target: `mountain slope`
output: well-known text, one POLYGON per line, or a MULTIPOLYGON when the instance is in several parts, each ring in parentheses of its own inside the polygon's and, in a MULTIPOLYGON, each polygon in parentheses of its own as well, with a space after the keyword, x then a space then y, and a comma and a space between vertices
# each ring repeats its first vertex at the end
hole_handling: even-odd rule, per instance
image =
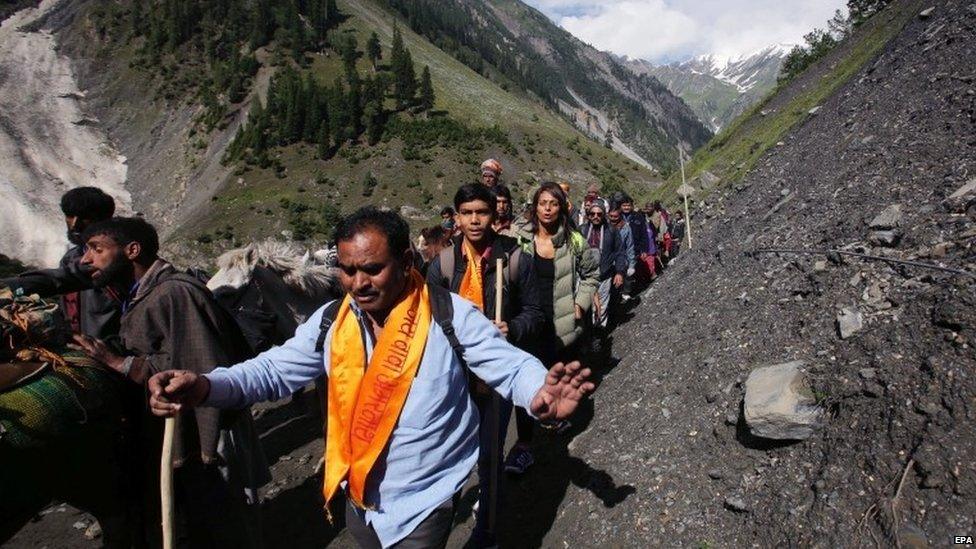
POLYGON ((780 68, 789 48, 784 45, 769 46, 755 53, 734 58, 722 59, 706 55, 685 62, 656 66, 644 60, 631 60, 626 62, 627 67, 641 74, 648 74, 657 78, 673 93, 684 100, 704 123, 713 131, 719 131, 775 87, 780 68))
MULTIPOLYGON (((449 203, 458 184, 476 179, 478 163, 488 156, 499 157, 506 169, 503 179, 521 197, 539 180, 564 179, 573 182, 577 193, 592 183, 645 195, 658 182, 650 171, 584 136, 562 117, 520 92, 510 91, 474 71, 400 23, 404 43, 411 52, 416 75, 428 66, 436 98, 432 113, 425 114, 409 109, 394 113, 392 98, 384 102, 392 116, 381 139, 371 146, 364 136, 334 141, 335 152, 324 160, 313 144, 301 142, 273 148, 265 168, 226 158, 227 149, 259 99, 265 105, 270 82, 287 67, 295 67, 293 51, 288 50, 287 33, 253 51, 257 72, 246 80, 247 92, 214 112, 207 106, 206 67, 191 56, 181 67, 178 54, 164 53, 155 61, 146 55, 146 38, 131 35, 130 26, 135 17, 129 6, 82 0, 58 2, 56 8, 33 32, 52 32, 61 53, 70 61, 80 89, 87 91, 77 97, 88 127, 103 133, 125 159, 133 208, 161 227, 171 255, 198 263, 228 247, 251 239, 282 235, 322 242, 331 230, 328 217, 367 202, 399 209, 418 226, 435 220, 440 206, 449 203)), ((304 53, 300 70, 324 87, 346 78, 340 46, 353 36, 361 49, 376 32, 382 47, 381 71, 388 67, 395 15, 376 2, 337 2, 341 16, 328 35, 333 46, 304 53)), ((377 73, 361 51, 353 65, 363 82, 377 73)), ((185 48, 204 50, 203 36, 191 35, 185 48)), ((61 224, 52 210, 44 222, 55 230, 61 224)), ((98 181, 71 181, 70 186, 98 181)))
MULTIPOLYGON (((698 191, 692 200, 702 200, 720 183, 727 185, 737 184, 759 161, 768 151, 786 144, 788 132, 815 118, 823 102, 849 81, 872 60, 900 29, 910 16, 901 11, 889 11, 865 24, 852 36, 841 42, 807 70, 785 84, 779 86, 722 130, 705 146, 698 150, 686 166, 687 178, 698 191)), ((674 175, 663 185, 652 192, 653 197, 669 201, 677 201, 675 190, 681 183, 680 176, 674 175)))
POLYGON ((548 463, 539 484, 576 472, 541 544, 584 546, 948 546, 955 531, 972 532, 976 515, 974 411, 976 354, 974 350, 973 277, 840 256, 748 253, 758 248, 841 249, 976 272, 971 246, 976 229, 972 190, 960 200, 945 200, 961 186, 976 187, 972 75, 964 67, 976 52, 976 11, 961 2, 896 2, 872 22, 905 29, 826 101, 816 117, 789 133, 784 145, 764 155, 754 171, 702 216, 694 251, 685 251, 645 297, 632 322, 614 334, 615 355, 623 358, 594 395, 594 416, 570 444, 566 462, 548 463), (751 437, 741 413, 743 383, 753 367, 804 359, 813 393, 825 412, 823 430, 798 444, 751 437), (893 204, 902 204, 901 243, 889 248, 870 241, 872 219, 893 204), (857 308, 864 317, 864 328, 848 339, 840 339, 834 319, 842 308, 857 308), (926 18, 917 15, 931 5, 935 10, 926 18))
POLYGON ((545 15, 517 0, 496 0, 485 2, 466 0, 439 2, 432 0, 386 0, 388 4, 406 18, 413 28, 470 66, 499 82, 535 96, 566 114, 584 131, 603 141, 609 129, 615 141, 619 141, 657 169, 668 173, 676 167, 674 146, 679 144, 687 150, 693 150, 709 138, 709 133, 689 109, 654 78, 629 71, 611 55, 588 46, 551 22, 545 15))

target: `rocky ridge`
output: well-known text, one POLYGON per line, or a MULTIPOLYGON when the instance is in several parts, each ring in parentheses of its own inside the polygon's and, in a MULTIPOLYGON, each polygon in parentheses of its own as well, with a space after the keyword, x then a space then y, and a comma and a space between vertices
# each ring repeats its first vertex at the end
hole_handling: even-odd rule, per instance
POLYGON ((973 532, 976 511, 974 372, 976 237, 976 84, 969 61, 976 55, 976 2, 899 2, 896 9, 914 9, 917 15, 870 63, 767 156, 750 175, 695 216, 696 243, 645 296, 634 320, 615 333, 614 354, 622 360, 605 378, 594 399, 593 416, 569 445, 569 458, 591 473, 570 488, 542 545, 625 546, 863 545, 902 546, 948 545, 953 535, 973 532), (755 368, 803 360, 812 394, 824 413, 822 429, 802 442, 765 439, 751 433, 742 411, 746 380, 755 368), (845 325, 843 339, 838 315, 860 321, 845 325), (622 497, 602 498, 608 485, 622 497), (937 266, 924 269, 904 261, 937 266), (894 239, 877 239, 886 230, 894 239))

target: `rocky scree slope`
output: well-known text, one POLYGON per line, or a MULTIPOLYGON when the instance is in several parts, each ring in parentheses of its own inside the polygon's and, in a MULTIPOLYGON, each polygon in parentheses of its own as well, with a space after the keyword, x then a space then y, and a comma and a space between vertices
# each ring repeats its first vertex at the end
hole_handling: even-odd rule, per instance
POLYGON ((770 151, 740 185, 695 218, 700 238, 647 293, 632 322, 615 332, 614 353, 623 360, 607 375, 594 397, 595 418, 569 446, 569 455, 634 492, 609 507, 594 496, 595 487, 570 488, 543 545, 712 546, 776 545, 827 546, 944 546, 976 529, 976 429, 976 315, 973 277, 835 255, 748 254, 760 248, 839 249, 936 264, 976 272, 976 80, 971 61, 976 55, 976 2, 914 3, 919 12, 878 56, 827 101, 817 115, 790 133, 785 145, 770 151), (804 442, 786 443, 751 437, 741 411, 744 381, 754 367, 806 360, 809 380, 825 415, 822 429, 804 442), (864 326, 842 341, 836 318, 845 307, 860 315, 864 326), (877 238, 884 225, 895 238, 877 238))

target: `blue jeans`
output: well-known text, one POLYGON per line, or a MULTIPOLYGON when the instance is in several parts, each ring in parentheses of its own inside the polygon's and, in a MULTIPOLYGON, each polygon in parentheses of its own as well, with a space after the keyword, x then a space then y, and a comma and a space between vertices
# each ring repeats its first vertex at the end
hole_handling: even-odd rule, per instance
MULTIPOLYGON (((474 540, 484 540, 488 544, 494 541, 495 533, 490 530, 489 515, 492 509, 491 502, 491 457, 493 423, 489 416, 492 398, 492 394, 483 394, 473 391, 472 398, 479 412, 480 419, 479 432, 479 441, 480 447, 478 463, 479 491, 479 504, 473 536, 474 540)), ((497 530, 497 511, 501 508, 503 499, 502 484, 505 438, 513 406, 512 402, 497 396, 499 403, 497 430, 498 428, 496 452, 497 467, 495 492, 497 496, 495 512, 495 526, 497 530)))

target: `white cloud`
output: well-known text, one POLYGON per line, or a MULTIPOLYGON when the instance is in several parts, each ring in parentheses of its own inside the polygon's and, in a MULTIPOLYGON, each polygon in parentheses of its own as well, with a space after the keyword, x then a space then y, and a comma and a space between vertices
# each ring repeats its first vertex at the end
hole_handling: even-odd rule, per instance
POLYGON ((816 27, 823 28, 836 9, 844 9, 846 0, 531 0, 527 2, 542 10, 565 29, 597 48, 632 57, 648 59, 654 62, 681 60, 704 53, 726 56, 746 54, 776 43, 800 43, 804 34, 816 27))
POLYGON ((565 16, 561 18, 560 25, 579 38, 598 47, 618 54, 641 58, 655 58, 673 55, 688 50, 695 42, 700 29, 698 23, 686 14, 668 7, 663 0, 628 0, 614 3, 593 15, 565 16))

